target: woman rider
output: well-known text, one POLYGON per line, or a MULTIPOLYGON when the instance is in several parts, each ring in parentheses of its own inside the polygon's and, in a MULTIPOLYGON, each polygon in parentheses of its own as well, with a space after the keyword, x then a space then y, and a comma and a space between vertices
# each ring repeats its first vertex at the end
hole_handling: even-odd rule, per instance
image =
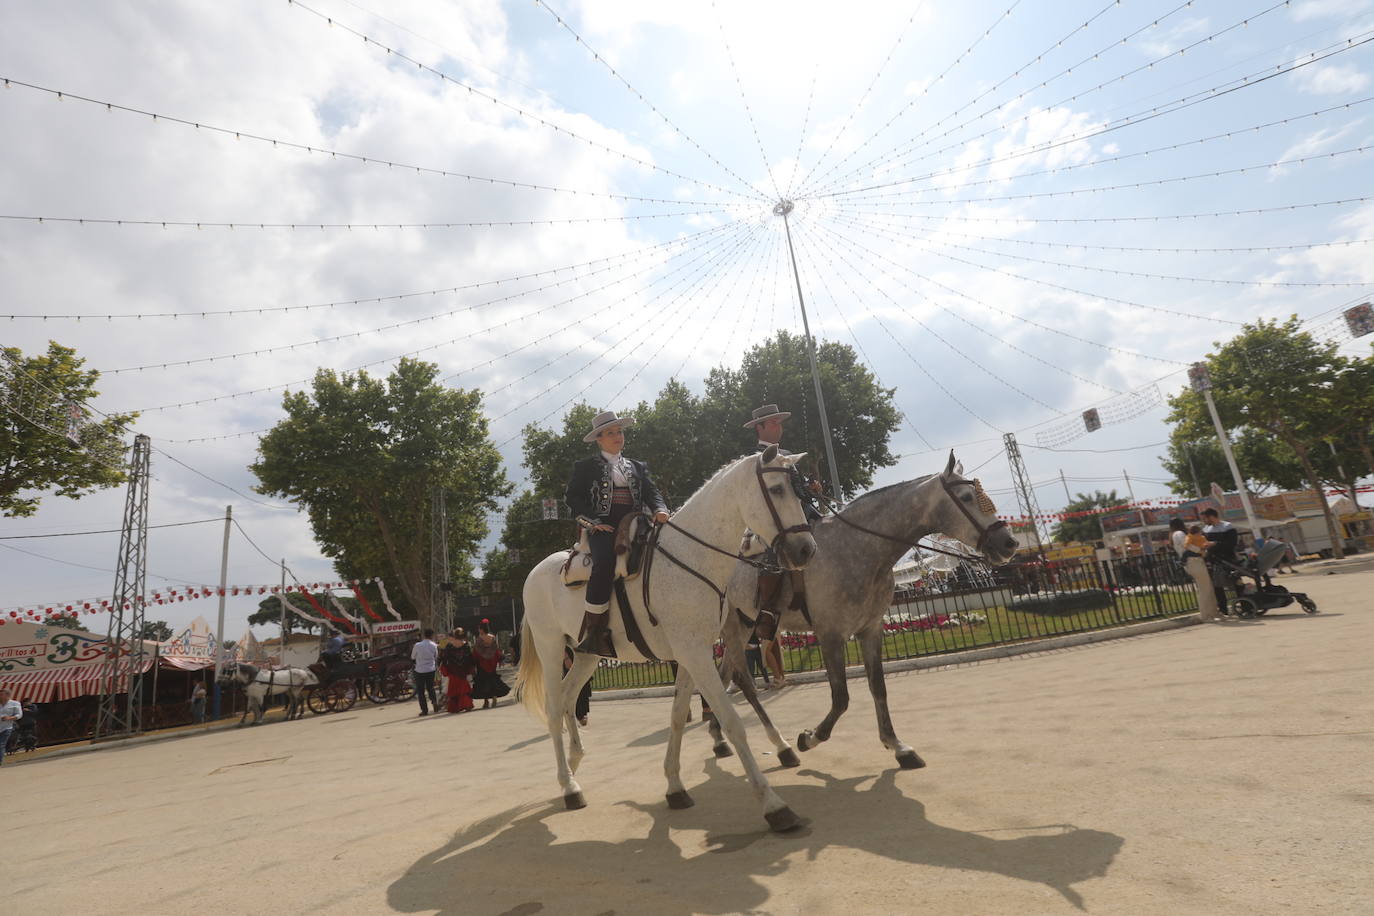
POLYGON ((608 657, 615 656, 607 615, 615 566, 614 539, 616 529, 622 519, 634 512, 652 512, 655 525, 668 521, 667 508, 644 462, 622 456, 625 438, 624 429, 634 423, 633 417, 618 417, 612 410, 598 413, 583 441, 599 445, 599 454, 576 462, 565 498, 579 526, 586 530, 592 566, 585 594, 586 608, 583 625, 584 637, 576 650, 608 657))

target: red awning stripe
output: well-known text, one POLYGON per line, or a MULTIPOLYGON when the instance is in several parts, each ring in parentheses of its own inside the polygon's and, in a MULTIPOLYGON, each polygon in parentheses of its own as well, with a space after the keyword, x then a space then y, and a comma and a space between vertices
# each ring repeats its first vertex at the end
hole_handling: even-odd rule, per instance
MULTIPOLYGON (((106 667, 104 663, 98 663, 7 674, 0 674, 0 686, 9 688, 20 698, 43 703, 55 699, 66 700, 85 695, 99 694, 103 692, 106 667)), ((118 677, 127 676, 131 668, 132 660, 126 658, 120 660, 118 677)), ((143 659, 138 669, 139 673, 146 672, 152 665, 152 658, 143 659)))

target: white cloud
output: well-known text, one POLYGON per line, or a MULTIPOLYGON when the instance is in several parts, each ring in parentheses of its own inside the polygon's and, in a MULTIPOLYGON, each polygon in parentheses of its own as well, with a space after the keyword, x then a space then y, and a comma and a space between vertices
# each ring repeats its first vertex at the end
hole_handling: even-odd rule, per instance
POLYGON ((1310 71, 1306 69, 1299 71, 1299 81, 1304 91, 1314 94, 1343 94, 1356 92, 1365 89, 1370 83, 1370 76, 1351 65, 1337 65, 1321 66, 1310 71))

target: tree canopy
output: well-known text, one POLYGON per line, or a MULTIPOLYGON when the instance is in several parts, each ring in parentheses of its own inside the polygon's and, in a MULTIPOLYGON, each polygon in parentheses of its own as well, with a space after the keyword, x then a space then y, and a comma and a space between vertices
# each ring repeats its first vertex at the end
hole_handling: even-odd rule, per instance
MULTIPOLYGON (((781 444, 792 452, 808 452, 805 471, 828 483, 822 434, 804 338, 784 332, 746 352, 738 369, 717 367, 708 374, 702 395, 696 395, 680 382, 671 379, 653 400, 624 410, 636 420, 627 434, 626 454, 649 462, 654 478, 671 507, 680 505, 725 462, 755 449, 755 431, 743 427, 754 408, 770 402, 791 413, 781 444)), ((875 470, 896 463, 887 445, 899 421, 892 403, 893 389, 883 388, 859 362, 853 348, 828 341, 818 347, 818 364, 830 419, 840 483, 847 496, 870 488, 875 470)), ((597 411, 613 406, 582 404, 569 410, 559 431, 531 425, 524 430, 524 460, 536 498, 562 497, 574 461, 591 454, 593 447, 581 441, 597 411)))
POLYGON ((82 368, 85 361, 73 350, 50 340, 46 354, 26 358, 18 348, 4 348, 0 355, 0 402, 15 409, 0 412, 0 516, 31 517, 38 509, 44 492, 77 499, 92 492, 124 483, 126 476, 120 465, 123 448, 122 440, 137 414, 117 414, 92 418, 88 413, 79 420, 79 446, 52 430, 66 427, 69 413, 99 395, 94 386, 100 373, 82 368))
POLYGON ((287 392, 282 401, 287 416, 260 440, 258 461, 249 467, 261 481, 258 492, 294 501, 307 512, 317 541, 345 579, 379 576, 397 584, 396 604, 408 604, 426 625, 432 621, 430 560, 431 494, 439 488, 447 501, 450 568, 448 580, 466 578, 487 528, 487 516, 510 490, 488 430, 479 392, 445 387, 437 381, 437 365, 404 358, 386 379, 374 378, 364 371, 339 375, 327 369, 317 372, 310 392, 287 392))
MULTIPOLYGON (((1360 460, 1364 472, 1371 471, 1367 446, 1374 415, 1369 359, 1348 359, 1338 354, 1336 342, 1315 340, 1295 316, 1285 321, 1262 320, 1246 325, 1230 341, 1216 343, 1207 358, 1213 396, 1220 420, 1237 446, 1237 461, 1251 485, 1320 489, 1328 482, 1339 482, 1338 464, 1360 460)), ((1175 427, 1171 439, 1171 463, 1165 464, 1175 475, 1175 489, 1191 478, 1179 476, 1186 464, 1181 442, 1215 442, 1215 432, 1202 394, 1187 388, 1168 399, 1172 409, 1168 419, 1175 427)), ((1344 554, 1334 518, 1322 500, 1328 531, 1337 556, 1344 554)), ((1209 445, 1194 452, 1194 461, 1207 456, 1209 445)), ((1232 480, 1229 470, 1216 481, 1226 486, 1232 480)))
MULTIPOLYGON (((1101 539, 1102 533, 1096 514, 1074 518, 1065 518, 1058 521, 1051 531, 1052 540, 1060 543, 1078 542, 1093 542, 1101 539)), ((1067 513, 1082 512, 1109 508, 1121 505, 1124 501, 1114 489, 1109 492, 1096 491, 1091 494, 1078 493, 1072 501, 1068 503, 1063 511, 1067 513)))
POLYGON ((173 634, 172 627, 164 620, 154 620, 144 622, 140 635, 142 639, 163 642, 169 640, 173 634))

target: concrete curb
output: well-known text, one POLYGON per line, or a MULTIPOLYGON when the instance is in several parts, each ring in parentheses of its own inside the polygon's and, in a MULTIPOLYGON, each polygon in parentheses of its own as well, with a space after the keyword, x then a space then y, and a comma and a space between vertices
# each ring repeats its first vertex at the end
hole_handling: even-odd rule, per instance
MULTIPOLYGON (((936 669, 1067 648, 1148 634, 1200 624, 1200 620, 1195 613, 1181 616, 1096 630, 997 645, 954 653, 884 662, 885 674, 917 670, 936 669)), ((671 697, 675 691, 671 685, 618 690, 593 691, 592 700, 597 701, 629 700, 656 697, 671 697)), ((823 683, 828 680, 824 671, 789 673, 788 683, 823 683)), ((865 674, 862 665, 846 667, 846 678, 851 679, 863 678, 865 674)))
POLYGON ((7 755, 8 759, 15 765, 39 762, 78 754, 115 749, 120 749, 143 744, 194 737, 239 728, 237 720, 231 720, 208 725, 204 728, 163 733, 149 733, 128 738, 106 741, 96 744, 81 744, 65 747, 58 747, 33 756, 27 754, 22 757, 7 755))

